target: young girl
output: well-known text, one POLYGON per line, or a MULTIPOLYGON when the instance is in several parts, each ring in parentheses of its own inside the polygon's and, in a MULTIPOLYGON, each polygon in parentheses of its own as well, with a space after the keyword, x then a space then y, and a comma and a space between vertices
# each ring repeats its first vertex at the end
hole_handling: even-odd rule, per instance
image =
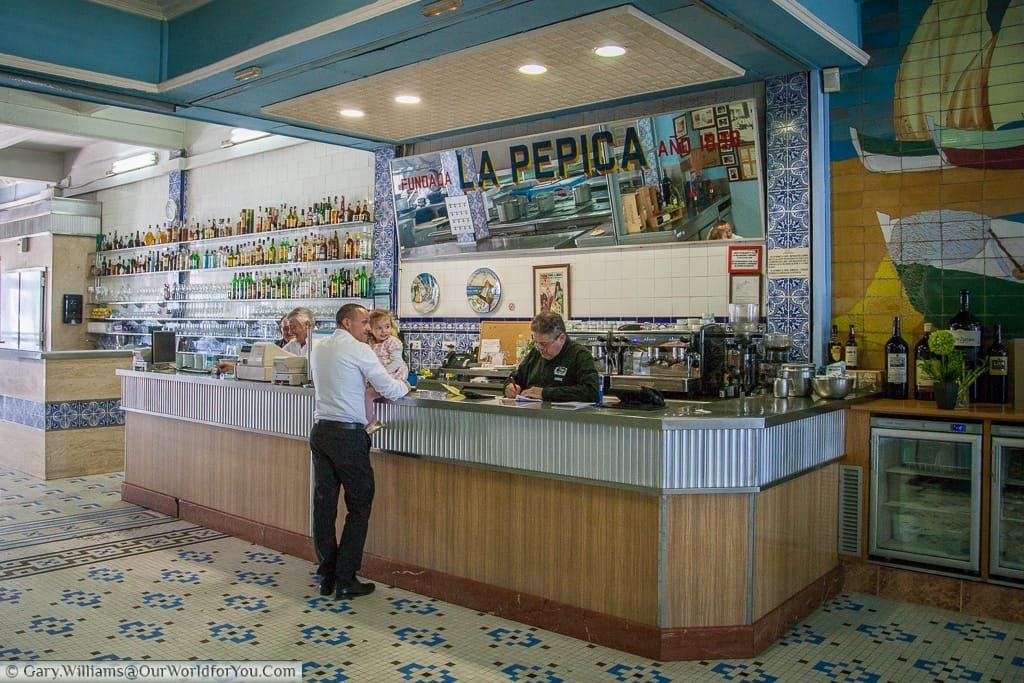
MULTIPOLYGON (((401 341, 393 335, 394 331, 393 319, 390 311, 382 309, 376 309, 371 312, 370 319, 370 344, 379 359, 387 371, 393 378, 405 381, 409 373, 409 369, 403 358, 403 347, 401 341)), ((367 433, 372 433, 381 428, 381 424, 377 420, 374 405, 374 401, 378 396, 371 386, 367 386, 365 398, 365 404, 367 420, 367 433)))

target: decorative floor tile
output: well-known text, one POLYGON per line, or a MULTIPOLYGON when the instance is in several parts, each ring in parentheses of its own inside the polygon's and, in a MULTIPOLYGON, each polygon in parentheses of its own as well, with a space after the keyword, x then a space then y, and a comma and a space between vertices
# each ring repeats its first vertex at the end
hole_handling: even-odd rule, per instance
MULTIPOLYGON (((305 681, 412 682, 618 683, 839 681, 847 683, 938 681, 1024 681, 1024 626, 890 601, 862 594, 843 594, 828 602, 753 660, 655 662, 387 586, 359 600, 339 601, 318 595, 312 563, 173 519, 166 524, 117 529, 12 549, 0 558, 0 659, 24 660, 207 659, 222 660, 273 659, 302 661, 305 681)), ((43 482, 0 469, 0 539, 39 522, 38 509, 20 505, 26 501, 62 501, 51 506, 70 523, 81 524, 87 504, 116 518, 130 508, 111 492, 119 490, 120 477, 108 475, 43 482)))

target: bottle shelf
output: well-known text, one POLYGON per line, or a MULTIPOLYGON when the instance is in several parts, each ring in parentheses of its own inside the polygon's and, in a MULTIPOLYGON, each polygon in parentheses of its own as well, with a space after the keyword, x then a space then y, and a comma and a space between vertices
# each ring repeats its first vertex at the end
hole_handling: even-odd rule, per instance
POLYGON ((194 240, 185 240, 173 242, 157 242, 151 245, 118 249, 103 250, 92 253, 96 256, 104 256, 113 255, 120 256, 148 251, 156 249, 175 248, 192 245, 201 245, 206 246, 232 244, 237 242, 263 239, 268 236, 275 238, 278 236, 283 237, 301 236, 310 232, 331 232, 344 229, 351 231, 363 231, 373 226, 373 222, 359 221, 352 221, 332 224, 286 228, 268 231, 247 233, 194 240))
MULTIPOLYGON (((285 302, 335 301, 365 302, 370 301, 370 297, 351 296, 339 297, 320 296, 316 297, 301 297, 250 299, 233 299, 229 298, 180 300, 121 301, 99 301, 88 304, 98 306, 154 305, 185 304, 194 305, 212 303, 252 303, 285 302)), ((108 318, 98 318, 94 320, 105 320, 108 318)))
POLYGON ((282 263, 221 267, 179 269, 169 270, 156 270, 132 273, 99 275, 93 276, 99 279, 118 278, 136 278, 146 276, 198 272, 210 273, 219 272, 248 272, 252 271, 263 272, 270 270, 308 270, 323 267, 351 267, 366 266, 373 263, 373 259, 336 259, 334 260, 292 261, 282 263))
POLYGON ((943 515, 957 517, 970 517, 972 513, 969 504, 965 503, 959 506, 952 505, 947 501, 947 507, 939 507, 922 502, 908 502, 886 501, 883 506, 890 509, 901 512, 943 515))

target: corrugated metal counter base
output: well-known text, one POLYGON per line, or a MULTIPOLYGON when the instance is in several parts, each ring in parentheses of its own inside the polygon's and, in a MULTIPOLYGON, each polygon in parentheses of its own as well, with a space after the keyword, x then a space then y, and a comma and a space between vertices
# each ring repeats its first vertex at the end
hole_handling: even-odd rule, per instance
MULTIPOLYGON (((393 403, 380 403, 377 411, 386 428, 374 435, 375 446, 385 451, 558 477, 672 493, 755 491, 842 457, 845 432, 845 409, 851 401, 814 401, 807 399, 746 398, 705 403, 669 402, 664 409, 640 412, 610 408, 565 410, 539 404, 519 404, 502 398, 477 402, 453 401, 435 392, 418 392, 393 403)), ((312 389, 216 379, 212 377, 121 371, 123 410, 306 440, 313 417, 312 389)))

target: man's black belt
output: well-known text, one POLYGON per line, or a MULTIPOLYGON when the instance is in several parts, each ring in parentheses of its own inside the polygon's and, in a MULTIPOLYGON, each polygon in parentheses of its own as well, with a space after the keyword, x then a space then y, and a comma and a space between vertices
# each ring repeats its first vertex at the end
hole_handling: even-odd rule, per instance
POLYGON ((316 421, 319 424, 336 428, 350 430, 364 430, 366 426, 362 423, 348 422, 321 419, 316 421))

